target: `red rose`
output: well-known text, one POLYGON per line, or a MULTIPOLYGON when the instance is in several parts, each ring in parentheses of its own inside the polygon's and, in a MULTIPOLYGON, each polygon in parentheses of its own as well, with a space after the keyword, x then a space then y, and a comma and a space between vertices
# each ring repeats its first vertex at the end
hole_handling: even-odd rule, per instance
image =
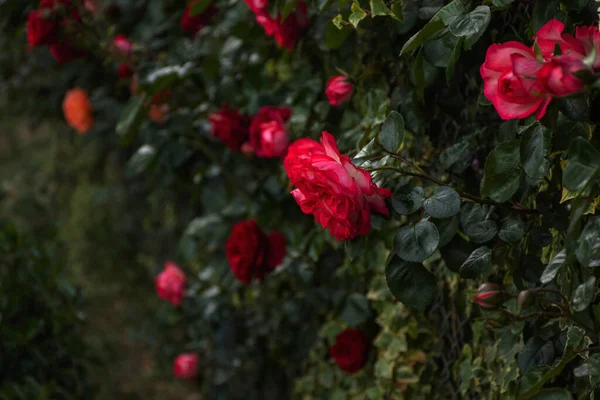
POLYGON ((367 359, 367 355, 368 345, 367 340, 363 334, 357 329, 346 329, 336 336, 335 342, 329 349, 329 354, 335 361, 342 370, 348 373, 353 374, 359 371, 365 363, 367 359))
POLYGON ((554 56, 555 45, 560 46, 561 56, 568 56, 583 59, 595 51, 597 55, 592 63, 592 67, 600 67, 600 33, 597 25, 577 27, 575 37, 564 32, 564 23, 554 19, 547 22, 537 33, 535 38, 545 60, 548 61, 554 56))
POLYGON ((328 81, 327 86, 325 93, 331 105, 336 106, 340 105, 346 102, 351 98, 353 90, 353 85, 347 81, 345 76, 339 75, 341 76, 334 76, 328 81))
POLYGON ((284 156, 289 144, 289 139, 285 124, 291 116, 291 109, 286 107, 265 106, 260 108, 256 116, 253 117, 250 128, 250 142, 258 157, 266 157, 271 158, 284 156))
POLYGON ((117 70, 119 78, 123 79, 127 79, 132 77, 134 75, 134 71, 125 64, 119 64, 118 66, 118 70, 117 70))
POLYGON ((322 132, 321 144, 309 138, 299 139, 290 146, 284 162, 284 167, 291 182, 297 187, 292 194, 304 213, 314 215, 317 222, 329 230, 334 237, 340 241, 368 234, 371 228, 370 220, 371 210, 387 215, 389 212, 383 200, 387 197, 391 197, 392 193, 387 189, 378 187, 372 182, 370 174, 363 169, 356 167, 347 156, 340 154, 333 136, 327 132, 322 132))
POLYGON ((537 79, 540 86, 549 93, 554 96, 566 96, 581 91, 585 84, 575 76, 573 73, 587 68, 581 59, 568 56, 558 56, 552 58, 549 62, 545 63, 537 73, 537 79))
POLYGON ((157 293, 159 297, 170 302, 172 305, 179 306, 183 297, 186 280, 184 272, 173 262, 167 261, 162 272, 156 277, 155 281, 157 293))
POLYGON ((174 360, 173 367, 173 373, 175 377, 182 379, 189 379, 197 377, 197 372, 199 360, 199 355, 196 353, 185 353, 180 355, 174 360))
POLYGON ((180 24, 183 31, 193 36, 208 24, 213 15, 217 12, 217 8, 212 4, 206 9, 202 12, 191 17, 191 8, 198 2, 197 1, 191 1, 186 7, 182 16, 180 24))
MULTIPOLYGON (((304 28, 308 25, 307 10, 306 4, 303 2, 299 2, 296 10, 287 17, 280 25, 280 29, 275 34, 275 38, 280 47, 292 50, 300 37, 304 28)), ((278 20, 280 20, 282 16, 278 16, 278 20)))
POLYGON ((52 55, 58 63, 62 64, 73 60, 82 57, 83 53, 79 50, 71 46, 68 42, 64 41, 60 41, 50 45, 50 51, 52 55))
POLYGON ((222 109, 216 111, 210 114, 208 118, 212 125, 211 131, 213 136, 224 142, 227 147, 235 151, 240 151, 242 145, 248 140, 249 132, 249 119, 243 116, 236 110, 231 109, 225 104, 222 109))
POLYGON ((30 45, 35 47, 36 46, 53 43, 56 39, 57 35, 56 23, 52 20, 43 16, 47 12, 43 10, 34 10, 29 13, 27 24, 27 38, 30 45))
POLYGON ((484 93, 486 97, 494 106, 502 119, 524 118, 534 113, 538 120, 542 118, 551 99, 546 94, 536 81, 536 74, 542 65, 536 60, 534 52, 523 44, 516 42, 509 42, 502 44, 493 44, 488 48, 485 61, 479 70, 484 81, 484 93))
POLYGON ((286 243, 285 238, 280 232, 274 232, 267 236, 258 226, 254 220, 238 222, 233 228, 231 234, 226 243, 226 256, 229 262, 231 270, 236 278, 243 284, 249 284, 251 280, 255 278, 262 282, 267 274, 281 264, 286 253, 286 243))

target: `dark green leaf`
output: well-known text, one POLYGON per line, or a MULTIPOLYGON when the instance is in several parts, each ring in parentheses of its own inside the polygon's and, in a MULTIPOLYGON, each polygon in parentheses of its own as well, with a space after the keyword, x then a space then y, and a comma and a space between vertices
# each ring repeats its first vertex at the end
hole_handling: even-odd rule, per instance
POLYGON ((532 21, 531 19, 532 24, 533 32, 537 32, 545 23, 555 17, 560 4, 560 0, 544 0, 546 1, 536 2, 533 10, 532 21))
POLYGON ((156 154, 156 150, 152 146, 148 145, 142 145, 134 154, 128 162, 126 166, 126 172, 127 176, 132 177, 136 176, 145 171, 154 159, 156 154))
POLYGON ((456 16, 467 11, 470 1, 466 0, 453 0, 453 1, 439 10, 425 26, 405 43, 401 51, 400 56, 419 47, 427 40, 450 25, 456 16))
POLYGON ((486 160, 483 179, 481 182, 481 194, 498 202, 503 202, 509 200, 519 188, 522 174, 522 168, 520 162, 520 141, 511 141, 502 144, 495 148, 488 156, 486 160))
POLYGON ((449 29, 451 33, 458 37, 466 37, 465 49, 470 49, 475 42, 480 38, 487 28, 491 19, 491 13, 489 7, 484 5, 479 5, 471 12, 464 14, 459 14, 452 22, 449 26, 449 29))
POLYGON ((413 226, 407 226, 399 230, 395 237, 394 244, 394 250, 403 260, 418 262, 422 262, 434 253, 438 246, 439 242, 439 234, 436 226, 430 221, 423 220, 413 226))
POLYGON ((585 310, 589 305, 595 297, 596 287, 596 278, 592 275, 587 281, 578 286, 575 292, 573 297, 572 306, 574 311, 579 312, 585 310))
POLYGON ((566 260, 566 250, 563 249, 557 254, 555 256, 549 263, 546 267, 539 280, 544 284, 551 282, 555 277, 561 267, 565 264, 566 260))
POLYGON ((490 220, 485 220, 468 225, 465 229, 465 234, 467 234, 472 242, 477 243, 485 243, 489 241, 494 238, 498 231, 497 229, 497 225, 494 221, 490 220))
POLYGON ((425 268, 422 264, 405 261, 394 255, 386 269, 386 279, 389 288, 394 297, 406 305, 412 307, 419 309, 424 309, 427 305, 431 303, 437 290, 437 286, 435 276, 425 268))
POLYGON ((401 22, 404 22, 403 5, 403 0, 397 0, 392 3, 391 8, 392 17, 401 22))
POLYGON ((451 80, 454 74, 456 64, 460 57, 461 51, 465 37, 460 37, 453 50, 452 51, 448 60, 446 71, 446 80, 449 85, 451 80))
POLYGON ((600 217, 594 217, 588 221, 578 240, 578 246, 576 250, 576 255, 579 262, 586 267, 596 267, 600 266, 600 217))
POLYGON ((393 207, 396 212, 402 215, 408 215, 414 213, 422 207, 424 199, 424 192, 422 187, 415 187, 408 185, 399 189, 394 195, 391 201, 393 207))
POLYGON ((573 398, 571 394, 565 389, 554 388, 550 389, 544 389, 532 399, 539 400, 572 400, 573 398))
POLYGON ((522 165, 525 172, 529 177, 535 180, 540 180, 544 178, 548 170, 549 163, 546 157, 550 140, 551 131, 540 124, 536 124, 526 130, 521 141, 521 148, 520 152, 522 165))
POLYGON ((429 215, 435 218, 445 218, 453 216, 460 212, 460 196, 455 190, 449 187, 443 186, 435 189, 434 193, 424 203, 424 209, 429 215))
POLYGON ((484 245, 474 250, 460 268, 459 274, 466 278, 474 279, 487 276, 491 270, 492 266, 491 262, 492 250, 484 245))
POLYGON ((518 356, 518 364, 522 372, 526 372, 533 367, 538 366, 551 364, 555 357, 555 349, 552 341, 545 340, 536 336, 529 340, 518 356))
POLYGON ((424 96, 425 82, 424 57, 424 51, 421 49, 418 53, 415 59, 413 69, 415 80, 415 92, 418 99, 423 100, 424 96))
POLYGON ((450 242, 455 235, 458 230, 459 224, 459 218, 456 216, 453 217, 433 220, 437 227, 440 235, 440 242, 439 247, 444 246, 450 242))
POLYGON ((343 26, 339 30, 333 22, 327 25, 326 34, 325 33, 326 44, 329 49, 338 49, 345 41, 348 37, 353 31, 351 27, 347 26, 343 26))
POLYGON ((211 4, 213 0, 197 0, 191 8, 190 11, 190 16, 193 17, 205 11, 211 4))
POLYGON ((589 359, 584 361, 580 366, 574 369, 574 374, 576 377, 589 376, 600 376, 600 354, 593 354, 589 359))
POLYGON ((501 229, 499 233, 499 238, 504 241, 508 243, 514 243, 520 240, 525 233, 525 229, 522 223, 518 220, 506 220, 503 224, 501 229))
POLYGON ((404 140, 404 129, 405 131, 404 121, 401 115, 397 111, 392 111, 382 125, 382 126, 379 138, 382 146, 385 150, 391 153, 396 153, 400 148, 404 140))
POLYGON ((342 320, 349 326, 354 327, 363 324, 372 315, 369 307, 369 303, 367 299, 363 294, 357 293, 353 293, 346 299, 345 306, 341 313, 342 320))
POLYGON ((122 144, 129 144, 133 139, 144 116, 144 96, 136 96, 131 98, 128 105, 123 110, 116 128, 116 132, 121 138, 122 144))
POLYGON ((588 185, 597 175, 600 169, 600 152, 596 149, 586 140, 580 137, 577 137, 571 141, 568 151, 568 159, 567 164, 563 172, 563 184, 569 191, 578 192, 583 191, 588 185))

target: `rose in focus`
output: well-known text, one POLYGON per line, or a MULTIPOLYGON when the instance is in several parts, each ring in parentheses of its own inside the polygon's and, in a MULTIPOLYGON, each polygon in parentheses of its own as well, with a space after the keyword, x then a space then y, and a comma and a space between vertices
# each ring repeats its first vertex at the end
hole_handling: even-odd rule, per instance
POLYGON ((313 214, 318 222, 340 241, 368 234, 371 228, 370 218, 372 210, 385 215, 389 213, 384 199, 392 196, 392 191, 377 187, 372 181, 369 172, 355 166, 347 156, 340 154, 333 136, 327 132, 323 132, 320 143, 308 138, 299 139, 289 147, 288 154, 284 160, 284 167, 290 180, 297 188, 291 192, 304 214, 313 214))

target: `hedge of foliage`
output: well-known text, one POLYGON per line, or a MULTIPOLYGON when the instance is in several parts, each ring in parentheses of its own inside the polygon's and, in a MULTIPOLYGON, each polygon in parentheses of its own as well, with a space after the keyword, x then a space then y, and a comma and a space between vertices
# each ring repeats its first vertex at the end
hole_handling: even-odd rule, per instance
POLYGON ((39 119, 64 117, 75 147, 101 149, 96 168, 101 172, 109 154, 127 158, 122 184, 127 192, 143 186, 130 214, 149 226, 146 210, 164 207, 164 239, 153 243, 164 258, 154 258, 157 295, 166 301, 156 318, 173 332, 168 361, 176 377, 197 380, 207 398, 396 399, 442 398, 547 399, 593 398, 600 379, 596 266, 600 266, 600 219, 595 215, 600 181, 600 142, 595 134, 599 101, 596 88, 600 57, 597 2, 585 0, 488 0, 482 2, 423 0, 296 0, 196 1, 140 0, 123 1, 5 0, 0 4, 2 92, 8 100, 2 110, 39 119))

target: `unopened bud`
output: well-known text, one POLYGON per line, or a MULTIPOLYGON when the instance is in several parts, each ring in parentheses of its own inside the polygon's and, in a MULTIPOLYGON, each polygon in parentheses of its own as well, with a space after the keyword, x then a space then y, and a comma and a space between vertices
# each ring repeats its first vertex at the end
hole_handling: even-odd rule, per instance
POLYGON ((488 309, 493 309, 497 308, 506 301, 506 293, 501 290, 500 286, 492 283, 486 283, 481 285, 476 295, 472 299, 471 301, 476 304, 483 308, 488 309))

